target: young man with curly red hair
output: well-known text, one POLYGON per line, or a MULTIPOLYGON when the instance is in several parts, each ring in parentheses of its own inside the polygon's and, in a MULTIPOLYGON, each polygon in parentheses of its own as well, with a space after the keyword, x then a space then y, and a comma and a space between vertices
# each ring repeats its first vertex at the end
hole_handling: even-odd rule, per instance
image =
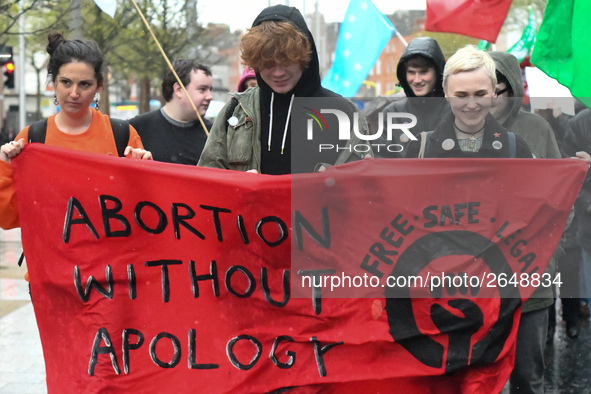
MULTIPOLYGON (((318 56, 313 38, 302 15, 296 8, 279 5, 265 8, 254 21, 253 26, 241 39, 242 62, 255 70, 258 86, 241 93, 235 94, 233 99, 221 110, 213 126, 199 163, 202 166, 246 171, 253 170, 260 173, 276 175, 312 171, 319 161, 335 163, 339 152, 322 156, 310 146, 293 141, 305 140, 305 130, 292 130, 290 120, 295 109, 294 98, 333 98, 330 105, 336 105, 352 119, 357 109, 351 101, 345 99, 321 86, 318 56), (292 150, 292 142, 298 146, 292 150)), ((361 133, 367 133, 367 125, 364 118, 360 115, 359 128, 361 133)), ((353 152, 347 160, 353 160, 362 155, 353 152)))

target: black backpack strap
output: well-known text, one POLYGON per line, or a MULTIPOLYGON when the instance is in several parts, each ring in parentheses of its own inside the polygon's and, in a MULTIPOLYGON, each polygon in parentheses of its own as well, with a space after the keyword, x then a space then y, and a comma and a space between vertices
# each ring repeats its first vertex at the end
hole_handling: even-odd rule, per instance
POLYGON ((514 133, 512 132, 508 132, 509 150, 509 157, 512 158, 516 158, 516 138, 514 133))
POLYGON ((46 132, 47 128, 47 119, 41 120, 33 123, 29 126, 28 135, 28 143, 45 143, 46 132))
POLYGON ((111 125, 113 132, 119 158, 120 157, 124 157, 124 151, 128 145, 130 134, 129 122, 125 120, 110 118, 111 125))
MULTIPOLYGON (((117 148, 118 156, 123 157, 125 149, 128 144, 130 134, 129 123, 124 120, 110 118, 110 120, 117 148)), ((28 142, 45 143, 46 132, 47 128, 47 119, 35 122, 29 126, 28 137, 28 142)))

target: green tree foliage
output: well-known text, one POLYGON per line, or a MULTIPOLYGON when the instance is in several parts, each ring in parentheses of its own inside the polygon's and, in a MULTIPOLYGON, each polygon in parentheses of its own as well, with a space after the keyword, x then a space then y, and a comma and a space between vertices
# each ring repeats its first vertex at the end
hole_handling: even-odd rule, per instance
MULTIPOLYGON (((61 31, 67 39, 76 36, 70 29, 74 25, 80 26, 81 38, 96 41, 108 61, 109 78, 105 78, 104 93, 108 92, 109 81, 126 85, 130 78, 143 81, 142 87, 147 90, 147 94, 141 95, 149 102, 151 85, 159 82, 167 65, 160 51, 131 1, 119 1, 114 19, 102 12, 92 0, 63 1, 55 0, 25 0, 26 32, 28 62, 32 63, 36 53, 45 52, 47 34, 51 31, 61 31), (73 21, 77 14, 82 21, 73 21), (74 12, 74 7, 79 7, 79 12, 74 12)), ((136 0, 141 11, 171 62, 178 58, 187 56, 189 50, 199 45, 202 28, 196 24, 196 0, 179 1, 175 0, 136 0)), ((0 44, 7 43, 16 44, 18 32, 19 0, 0 0, 0 44)), ((101 94, 101 109, 108 113, 108 94, 101 94)), ((143 101, 142 106, 149 109, 148 103, 143 101)), ((34 68, 40 69, 37 63, 34 68)))
POLYGON ((446 59, 455 53, 458 49, 470 44, 476 45, 480 41, 478 39, 457 34, 450 33, 446 33, 430 32, 424 31, 422 35, 434 38, 438 43, 446 59))
MULTIPOLYGON (((132 76, 140 80, 140 105, 144 113, 149 107, 150 90, 152 85, 159 85, 164 72, 168 66, 152 36, 136 10, 130 2, 120 5, 118 10, 126 7, 131 16, 114 40, 114 49, 110 54, 110 61, 112 66, 113 74, 124 78, 132 76)), ((151 29, 172 64, 176 58, 185 57, 191 48, 198 45, 202 30, 199 26, 187 27, 188 1, 162 0, 142 0, 137 3, 151 29)))
POLYGON ((24 8, 20 10, 21 0, 0 0, 0 45, 5 44, 15 44, 19 35, 18 28, 18 23, 21 13, 27 17, 26 22, 25 33, 26 37, 47 34, 47 32, 56 28, 65 15, 63 10, 68 8, 57 0, 28 0, 24 2, 24 8))

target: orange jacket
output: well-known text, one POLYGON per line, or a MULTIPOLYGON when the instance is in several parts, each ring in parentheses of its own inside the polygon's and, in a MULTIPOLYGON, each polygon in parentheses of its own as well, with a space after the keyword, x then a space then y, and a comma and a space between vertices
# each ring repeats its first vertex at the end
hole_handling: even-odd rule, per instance
MULTIPOLYGON (((91 125, 84 133, 73 135, 61 132, 57 127, 54 119, 55 115, 48 118, 45 144, 55 146, 87 152, 118 156, 117 148, 108 116, 93 109, 91 125)), ((18 205, 11 164, 0 161, 0 228, 9 229, 20 226, 18 210, 18 205)), ((131 125, 128 145, 134 148, 143 148, 140 137, 135 129, 131 125)), ((23 138, 27 144, 29 127, 27 126, 16 136, 15 142, 23 138)))

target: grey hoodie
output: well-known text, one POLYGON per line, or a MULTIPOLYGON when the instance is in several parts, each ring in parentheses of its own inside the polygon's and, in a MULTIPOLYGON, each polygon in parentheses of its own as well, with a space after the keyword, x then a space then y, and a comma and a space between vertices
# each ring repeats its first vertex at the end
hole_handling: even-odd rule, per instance
POLYGON ((504 52, 494 51, 489 53, 495 62, 496 69, 501 74, 506 77, 508 81, 513 94, 511 109, 505 113, 500 115, 495 115, 496 120, 506 129, 525 139, 533 154, 538 158, 562 158, 553 131, 549 123, 539 115, 524 111, 521 107, 522 99, 524 92, 521 74, 521 69, 517 60, 513 55, 504 52))
MULTIPOLYGON (((550 124, 539 115, 527 112, 521 109, 521 104, 524 91, 521 76, 521 71, 518 61, 513 55, 503 52, 494 51, 489 53, 495 62, 496 70, 508 79, 513 95, 511 110, 496 119, 508 130, 525 139, 533 154, 538 158, 562 158, 550 124)), ((522 313, 543 309, 552 304, 553 292, 551 287, 539 286, 531 297, 522 305, 522 313)), ((564 253, 560 244, 549 262, 546 271, 553 277, 556 270, 556 261, 564 253)))

